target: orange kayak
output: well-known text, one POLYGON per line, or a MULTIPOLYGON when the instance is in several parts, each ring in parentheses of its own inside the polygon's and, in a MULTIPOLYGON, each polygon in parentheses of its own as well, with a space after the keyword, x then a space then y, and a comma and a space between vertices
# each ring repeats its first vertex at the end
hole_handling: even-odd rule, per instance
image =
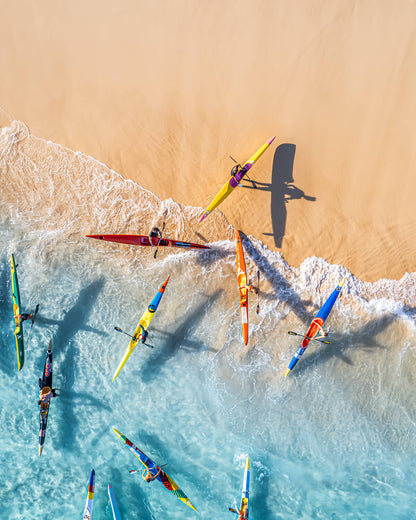
POLYGON ((241 237, 239 231, 236 229, 236 268, 238 285, 240 300, 240 304, 244 344, 247 345, 248 341, 248 300, 247 277, 246 268, 243 249, 241 237))

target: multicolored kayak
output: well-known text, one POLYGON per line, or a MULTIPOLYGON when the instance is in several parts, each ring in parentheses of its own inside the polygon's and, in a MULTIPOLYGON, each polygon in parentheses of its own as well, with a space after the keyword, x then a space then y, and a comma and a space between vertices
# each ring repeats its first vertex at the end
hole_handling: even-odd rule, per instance
POLYGON ((202 216, 199 222, 202 222, 220 203, 224 201, 239 184, 244 176, 267 149, 271 145, 275 138, 273 137, 254 153, 243 166, 239 169, 237 169, 236 173, 228 180, 217 194, 202 216))
POLYGON ((24 360, 24 347, 23 328, 21 320, 19 317, 21 313, 21 307, 19 287, 16 269, 17 267, 15 263, 14 255, 11 253, 11 269, 12 289, 13 309, 15 324, 15 329, 14 333, 15 337, 17 354, 17 366, 19 371, 23 368, 24 360))
POLYGON ((152 320, 160 302, 170 277, 170 274, 165 281, 160 287, 158 292, 153 299, 142 316, 139 322, 120 363, 117 368, 114 374, 112 381, 114 381, 118 376, 132 353, 136 347, 139 341, 139 337, 142 332, 142 327, 145 332, 147 330, 152 320))
POLYGON ((247 278, 245 260, 240 232, 236 229, 236 266, 238 286, 239 291, 242 326, 244 345, 247 345, 248 341, 248 299, 247 278))
POLYGON ((90 520, 92 515, 93 505, 94 493, 95 475, 95 471, 96 470, 92 469, 89 480, 87 491, 87 495, 86 504, 84 509, 83 520, 90 520))
POLYGON ((340 284, 335 289, 321 308, 311 323, 296 353, 292 359, 287 370, 286 369, 285 378, 295 366, 312 340, 319 340, 321 338, 326 336, 323 326, 337 299, 341 291, 343 285, 345 281, 345 276, 340 284), (320 332, 322 335, 317 338, 315 337, 320 332))
MULTIPOLYGON (((39 381, 39 388, 41 389, 47 386, 48 387, 52 388, 53 365, 52 364, 52 340, 51 338, 49 345, 46 356, 42 378, 39 381)), ((39 456, 41 456, 45 440, 46 431, 49 411, 50 406, 50 402, 40 405, 40 422, 39 445, 39 456)))
POLYGON ((110 484, 108 486, 108 492, 112 509, 113 515, 113 520, 122 520, 121 514, 120 513, 118 507, 113 490, 110 484))
POLYGON ((249 495, 250 473, 250 468, 249 457, 247 457, 245 465, 243 484, 240 508, 240 514, 239 519, 243 518, 248 519, 249 515, 249 495))
POLYGON ((151 246, 172 247, 192 249, 210 249, 210 247, 206 245, 180 241, 171 239, 152 237, 152 242, 151 244, 149 236, 143 235, 126 235, 120 234, 118 235, 86 235, 86 237, 107 241, 125 244, 143 246, 151 246))
MULTIPOLYGON (((154 463, 154 462, 130 441, 130 440, 117 430, 113 428, 114 433, 125 443, 130 450, 140 461, 145 467, 148 470, 155 476, 161 468, 154 463)), ((179 499, 195 511, 197 510, 190 500, 169 475, 162 470, 160 474, 156 479, 168 490, 172 493, 179 499)))

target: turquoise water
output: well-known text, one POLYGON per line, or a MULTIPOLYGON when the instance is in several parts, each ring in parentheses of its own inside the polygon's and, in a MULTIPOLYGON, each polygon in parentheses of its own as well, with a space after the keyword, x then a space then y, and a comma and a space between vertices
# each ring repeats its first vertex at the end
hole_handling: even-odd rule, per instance
MULTIPOLYGON (((356 279, 344 267, 331 265, 318 258, 308 258, 299 269, 288 266, 279 253, 272 253, 250 236, 244 240, 249 275, 261 272, 261 313, 256 315, 256 297, 250 299, 250 345, 243 347, 235 275, 235 246, 232 228, 207 252, 161 251, 156 261, 148 250, 85 239, 86 232, 147 232, 156 217, 166 219, 166 235, 200 242, 196 220, 201 210, 162 200, 89 158, 30 136, 23 124, 15 123, 0 133, 0 171, 2 186, 0 206, 1 418, 1 452, 0 517, 7 519, 82 519, 88 480, 92 467, 96 472, 93 520, 112 519, 107 492, 108 483, 112 484, 123 519, 234 518, 227 508, 240 498, 245 457, 251 457, 251 516, 252 520, 291 519, 406 519, 415 518, 415 432, 416 274, 407 275, 400 281, 381 280, 373 285, 356 279), (284 372, 299 343, 286 330, 302 331, 344 274, 348 280, 327 322, 332 345, 311 345, 291 375, 285 379, 284 372), (16 258, 24 311, 41 305, 22 372, 17 373, 13 331, 9 261, 12 251, 16 258), (159 464, 168 463, 166 470, 199 509, 196 514, 156 482, 147 484, 127 471, 140 465, 111 430, 114 426, 159 464), (148 335, 155 349, 137 347, 115 383, 110 382, 129 339, 113 330, 116 325, 131 333, 145 308, 169 273, 171 278, 148 335), (52 402, 43 456, 38 458, 38 386, 50 337, 54 347, 54 385, 61 395, 52 402)), ((225 226, 221 218, 212 216, 213 232, 225 226)))

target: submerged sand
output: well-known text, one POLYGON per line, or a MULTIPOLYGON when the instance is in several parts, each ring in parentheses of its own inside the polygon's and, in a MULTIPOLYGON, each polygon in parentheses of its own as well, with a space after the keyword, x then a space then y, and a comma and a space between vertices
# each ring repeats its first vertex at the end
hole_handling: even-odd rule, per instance
MULTIPOLYGON (((345 266, 362 279, 399 278, 406 272, 416 271, 416 219, 414 210, 416 143, 416 3, 412 1, 319 1, 280 2, 271 0, 151 1, 57 3, 47 0, 39 4, 27 1, 1 3, 0 92, 0 123, 4 125, 15 119, 26 122, 32 134, 93 156, 158 195, 187 205, 206 207, 226 179, 233 164, 229 155, 242 162, 274 134, 277 140, 249 173, 255 185, 247 181, 220 206, 230 223, 282 253, 290 264, 298 266, 305 258, 315 255, 345 266)), ((196 216, 194 226, 203 235, 211 222, 210 217, 198 226, 196 216)))

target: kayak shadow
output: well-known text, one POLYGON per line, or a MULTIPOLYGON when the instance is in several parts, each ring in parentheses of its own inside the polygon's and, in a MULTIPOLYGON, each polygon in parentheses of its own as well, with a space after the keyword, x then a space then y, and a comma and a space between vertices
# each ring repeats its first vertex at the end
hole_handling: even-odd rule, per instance
POLYGON ((275 518, 276 513, 276 509, 270 509, 267 504, 268 504, 270 497, 270 476, 265 472, 261 479, 261 485, 256 485, 256 491, 250 499, 250 509, 254 511, 261 511, 264 518, 275 518))
MULTIPOLYGON (((287 205, 290 200, 299 199, 304 199, 308 201, 316 201, 316 197, 307 196, 303 191, 294 185, 293 171, 294 161, 296 150, 296 145, 288 143, 284 143, 277 147, 275 151, 272 169, 271 198, 271 216, 274 241, 276 247, 281 248, 283 239, 285 234, 287 217, 287 205)), ((266 235, 270 233, 263 233, 266 235)))
POLYGON ((10 271, 10 264, 5 260, 1 262, 0 275, 0 315, 4 317, 4 325, 0 330, 0 368, 3 373, 8 376, 15 370, 17 371, 16 354, 16 350, 14 332, 15 326, 13 316, 13 310, 11 280, 9 273, 10 271))
POLYGON ((259 270, 272 286, 276 293, 276 297, 291 308, 296 315, 302 322, 307 323, 310 321, 310 313, 307 309, 313 302, 306 302, 300 298, 292 288, 290 284, 253 244, 249 238, 244 233, 240 231, 244 244, 245 250, 257 266, 259 270))
POLYGON ((304 199, 308 201, 316 201, 316 197, 305 195, 304 191, 294 185, 293 170, 294 161, 296 150, 296 145, 288 143, 283 143, 276 148, 273 161, 271 183, 260 182, 252 179, 244 179, 243 188, 271 192, 271 207, 272 233, 263 233, 263 235, 273 236, 276 247, 281 248, 285 232, 287 217, 287 205, 290 200, 299 199, 304 199))
POLYGON ((350 366, 354 366, 353 361, 346 355, 346 351, 353 350, 359 350, 370 353, 374 353, 376 349, 388 349, 388 347, 379 343, 375 338, 379 334, 389 327, 392 323, 398 319, 398 315, 388 314, 376 319, 372 320, 356 331, 347 334, 341 333, 330 333, 327 339, 332 343, 316 345, 314 349, 309 351, 311 344, 294 370, 301 374, 308 369, 311 363, 323 364, 336 357, 350 366))
POLYGON ((206 267, 211 265, 217 261, 231 255, 235 255, 235 252, 224 249, 217 247, 212 247, 209 249, 199 250, 196 256, 196 260, 201 267, 206 267))
POLYGON ((74 338, 79 330, 85 329, 85 324, 88 320, 98 296, 104 285, 105 281, 104 277, 101 277, 81 290, 75 303, 70 310, 66 312, 64 317, 60 322, 57 330, 53 337, 53 348, 57 355, 54 359, 55 363, 54 382, 64 381, 62 385, 56 384, 61 389, 60 393, 63 398, 60 405, 61 412, 65 420, 66 427, 60 431, 60 439, 59 443, 63 449, 72 450, 76 444, 75 433, 79 428, 79 422, 76 410, 71 400, 65 397, 71 394, 79 368, 79 348, 74 338))
POLYGON ((210 350, 214 352, 216 350, 206 346, 200 340, 192 339, 192 336, 197 329, 199 324, 205 316, 209 309, 219 297, 222 293, 224 289, 219 289, 211 295, 205 296, 203 301, 189 314, 185 315, 183 321, 176 329, 171 332, 167 332, 155 329, 153 329, 165 336, 164 345, 161 349, 156 349, 153 355, 142 365, 141 372, 141 378, 143 382, 151 381, 161 369, 180 349, 189 352, 196 352, 204 350, 210 350))

